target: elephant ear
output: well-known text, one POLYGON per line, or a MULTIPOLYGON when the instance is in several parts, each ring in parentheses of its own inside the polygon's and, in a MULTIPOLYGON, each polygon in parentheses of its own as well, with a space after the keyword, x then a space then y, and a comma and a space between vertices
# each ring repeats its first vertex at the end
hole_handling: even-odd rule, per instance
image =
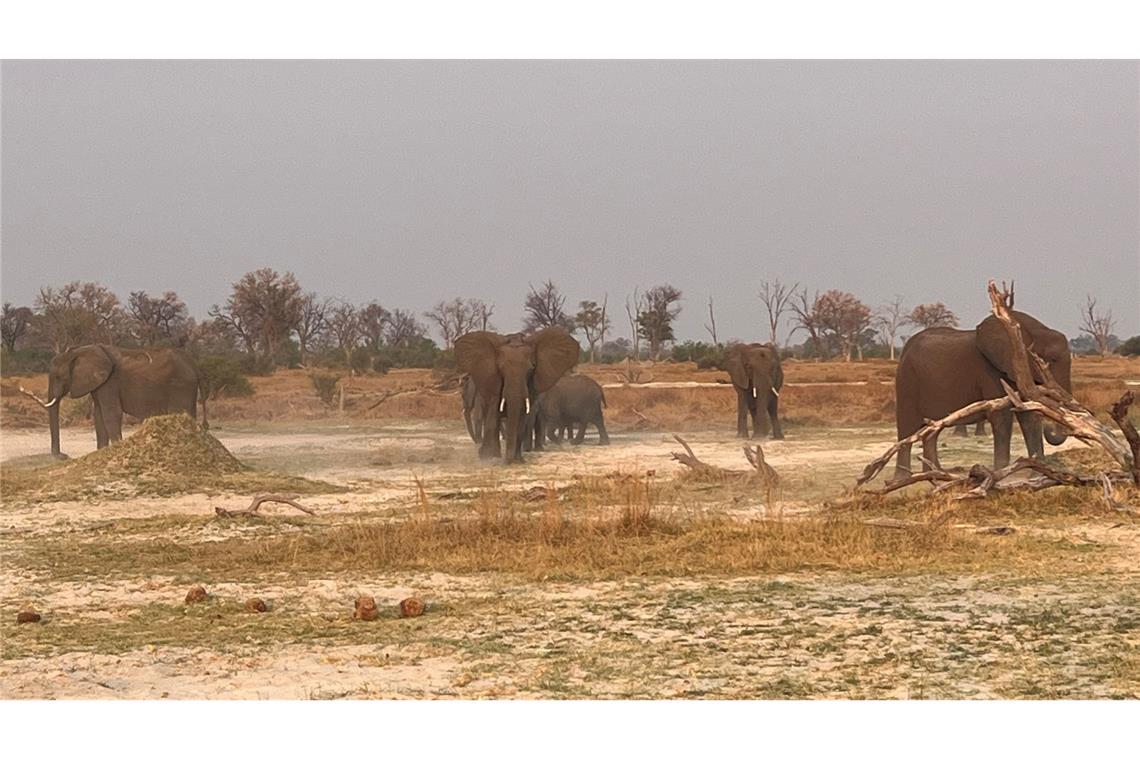
POLYGON ((498 349, 507 339, 496 333, 485 331, 475 331, 465 334, 455 341, 455 355, 457 366, 460 370, 469 374, 477 387, 497 386, 500 382, 497 358, 498 349))
POLYGON ((561 377, 578 363, 581 351, 579 343, 563 328, 552 327, 536 332, 532 339, 535 349, 534 387, 536 392, 542 393, 554 386, 561 377))
POLYGON ((74 399, 90 394, 108 380, 114 368, 114 364, 109 354, 99 346, 89 346, 77 350, 76 355, 71 364, 71 379, 70 394, 74 399))
POLYGON ((724 366, 730 377, 734 385, 740 388, 748 388, 749 382, 745 369, 742 354, 742 347, 738 344, 730 347, 725 354, 724 366))

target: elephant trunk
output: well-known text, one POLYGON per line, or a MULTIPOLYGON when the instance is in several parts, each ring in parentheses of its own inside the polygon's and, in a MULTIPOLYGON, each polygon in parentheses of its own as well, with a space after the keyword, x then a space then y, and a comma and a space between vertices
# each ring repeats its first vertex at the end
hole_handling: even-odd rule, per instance
POLYGON ((48 405, 50 433, 51 441, 51 452, 54 457, 59 458, 62 456, 60 445, 60 404, 56 389, 53 382, 49 381, 48 396, 55 401, 48 405))
MULTIPOLYGON (((1064 356, 1054 367, 1054 376, 1057 381, 1067 392, 1072 393, 1071 374, 1071 361, 1068 356, 1064 356)), ((1046 440, 1052 446, 1062 445, 1068 438, 1063 428, 1052 424, 1045 424, 1043 432, 1046 440)))
POLYGON ((525 387, 519 388, 510 388, 504 386, 503 395, 500 401, 500 410, 506 413, 506 422, 504 440, 503 459, 504 463, 510 463, 518 459, 522 443, 523 429, 528 410, 524 407, 529 406, 529 396, 525 387))

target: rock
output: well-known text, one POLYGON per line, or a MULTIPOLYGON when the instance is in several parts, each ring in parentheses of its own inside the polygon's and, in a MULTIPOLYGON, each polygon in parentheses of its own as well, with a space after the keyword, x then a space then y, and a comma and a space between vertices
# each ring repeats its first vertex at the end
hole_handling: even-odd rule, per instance
POLYGON ((42 619, 41 615, 33 610, 26 610, 18 613, 17 618, 17 624, 32 623, 39 623, 42 619))
POLYGON ((410 597, 403 600, 399 603, 399 611, 401 617, 417 617, 423 614, 425 610, 425 604, 419 599, 414 597, 410 597))
POLYGON ((252 598, 245 603, 245 609, 250 612, 263 613, 268 611, 268 606, 261 598, 252 598))
POLYGON ((207 600, 208 595, 203 586, 196 586, 190 589, 185 598, 185 603, 189 605, 203 602, 207 600))
POLYGON ((356 599, 355 604, 354 618, 366 621, 372 621, 377 619, 379 615, 379 611, 374 598, 369 596, 361 596, 356 599))

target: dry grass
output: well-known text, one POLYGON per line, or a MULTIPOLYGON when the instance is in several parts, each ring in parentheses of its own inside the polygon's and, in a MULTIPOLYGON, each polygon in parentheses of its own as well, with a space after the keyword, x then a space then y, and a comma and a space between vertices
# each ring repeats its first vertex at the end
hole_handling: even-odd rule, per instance
POLYGON ((886 573, 1004 571, 1056 571, 1065 565, 1065 551, 1049 543, 1023 536, 985 537, 953 529, 940 520, 902 529, 883 529, 866 523, 861 515, 852 512, 792 520, 773 519, 750 522, 705 518, 692 520, 656 517, 650 499, 637 496, 615 513, 607 509, 592 517, 569 518, 553 499, 538 515, 518 514, 505 499, 486 493, 476 500, 468 517, 434 518, 426 501, 410 520, 331 525, 313 521, 286 535, 235 536, 221 541, 185 541, 156 537, 144 542, 113 539, 94 542, 74 535, 26 542, 15 561, 32 571, 49 573, 56 578, 134 578, 158 572, 203 582, 278 573, 311 574, 417 570, 452 573, 504 572, 532 580, 650 576, 730 575, 815 570, 886 573))
POLYGON ((67 501, 92 497, 125 498, 140 495, 167 495, 190 492, 223 492, 246 493, 269 490, 284 490, 302 493, 327 492, 336 489, 328 484, 297 477, 254 471, 242 464, 216 439, 203 430, 185 414, 150 417, 133 434, 121 441, 74 460, 33 469, 3 467, 3 498, 34 502, 67 501))

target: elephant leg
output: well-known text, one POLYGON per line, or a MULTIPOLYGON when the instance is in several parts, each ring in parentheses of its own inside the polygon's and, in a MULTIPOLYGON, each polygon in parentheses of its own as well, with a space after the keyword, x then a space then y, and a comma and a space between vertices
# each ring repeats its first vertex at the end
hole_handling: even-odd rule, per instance
POLYGON ((775 440, 780 440, 784 438, 778 415, 778 405, 779 401, 778 396, 774 393, 770 393, 767 406, 768 415, 771 422, 771 437, 775 440))
POLYGON ((1012 413, 1008 411, 994 413, 990 418, 993 436, 994 468, 1001 468, 1009 465, 1013 417, 1012 413))
POLYGON ((102 410, 101 414, 106 431, 108 442, 122 441, 122 428, 123 410, 120 400, 115 396, 111 396, 102 400, 100 404, 102 410))
POLYGON ((923 454, 924 460, 923 467, 923 471, 929 471, 932 466, 941 470, 938 454, 937 445, 938 434, 936 433, 927 437, 923 442, 923 454))
POLYGON ((1040 460, 1044 458, 1044 446, 1041 416, 1033 412, 1019 412, 1016 417, 1021 429, 1029 457, 1040 460))
POLYGON ((896 458, 896 465, 894 474, 891 480, 895 481, 904 479, 912 474, 911 465, 911 452, 912 444, 908 443, 900 445, 896 458))
POLYGON ((544 451, 544 423, 541 417, 535 413, 533 425, 533 451, 544 451))
POLYGON ((760 406, 756 399, 753 398, 749 400, 749 411, 752 423, 752 439, 758 439, 764 437, 767 433, 767 420, 765 411, 760 406))
POLYGON ((986 435, 985 420, 981 420, 976 423, 975 428, 974 435, 980 437, 986 435))
MULTIPOLYGON (((480 459, 496 459, 501 457, 502 451, 500 440, 500 421, 497 398, 485 401, 480 415, 482 419, 481 444, 479 451, 480 459)), ((508 442, 508 445, 513 445, 513 442, 508 442)))
POLYGON ((747 408, 744 393, 738 390, 738 409, 737 432, 737 438, 748 438, 747 417, 747 408))
POLYGON ((967 425, 963 424, 959 424, 954 427, 953 432, 953 436, 958 437, 968 437, 968 429, 967 425))
POLYGON ((599 436, 599 445, 610 445, 609 437, 605 427, 604 417, 600 412, 596 418, 595 425, 597 428, 599 436))
POLYGON ((107 429, 103 420, 101 405, 99 401, 93 397, 93 405, 92 416, 96 434, 97 448, 101 449, 108 445, 108 438, 107 429))
POLYGON ((572 423, 570 430, 574 435, 573 442, 572 440, 573 445, 578 445, 582 444, 587 426, 585 421, 581 421, 576 423, 572 423), (576 432, 574 429, 575 425, 578 426, 576 432))

